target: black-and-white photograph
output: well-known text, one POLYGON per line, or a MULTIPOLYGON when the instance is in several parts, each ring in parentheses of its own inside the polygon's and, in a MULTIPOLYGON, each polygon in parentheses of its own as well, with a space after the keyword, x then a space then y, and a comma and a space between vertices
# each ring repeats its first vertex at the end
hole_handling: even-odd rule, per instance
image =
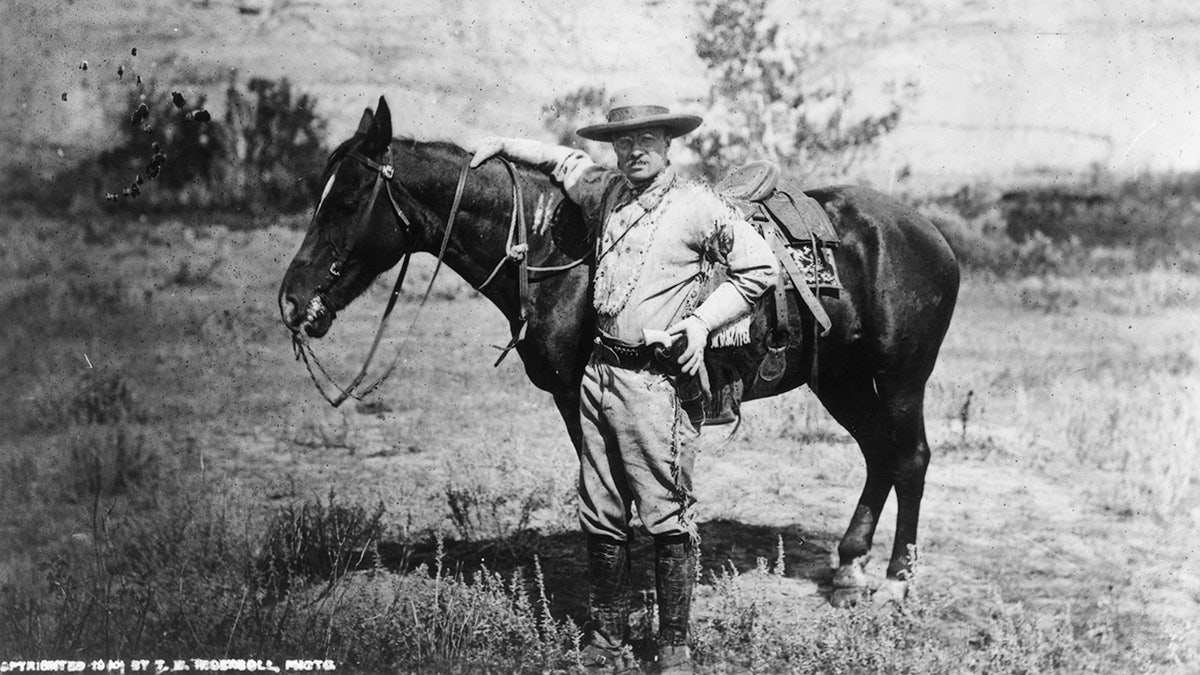
POLYGON ((1200 6, 1190 0, 845 0, 616 0, 588 3, 528 0, 7 0, 0 9, 0 673, 1200 673, 1200 6))

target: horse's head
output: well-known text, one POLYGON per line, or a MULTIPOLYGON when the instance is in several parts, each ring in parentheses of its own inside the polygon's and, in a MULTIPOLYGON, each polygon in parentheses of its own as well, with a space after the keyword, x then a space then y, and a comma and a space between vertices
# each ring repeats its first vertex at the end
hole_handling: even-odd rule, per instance
POLYGON ((376 113, 365 109, 357 133, 333 152, 321 177, 324 188, 303 242, 285 274, 278 297, 283 322, 295 333, 303 332, 312 337, 321 337, 327 333, 337 312, 361 294, 376 277, 394 265, 405 251, 412 248, 413 230, 399 204, 401 188, 391 180, 395 171, 392 161, 392 121, 387 103, 381 96, 376 113))

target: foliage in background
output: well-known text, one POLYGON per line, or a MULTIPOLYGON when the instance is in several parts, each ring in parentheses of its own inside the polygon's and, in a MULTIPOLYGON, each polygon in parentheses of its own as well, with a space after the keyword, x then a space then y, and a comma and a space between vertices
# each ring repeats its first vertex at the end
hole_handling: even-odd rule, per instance
POLYGON ((576 130, 604 119, 605 112, 611 107, 612 97, 605 87, 601 86, 585 86, 556 99, 542 108, 543 123, 559 145, 582 148, 594 157, 604 152, 606 144, 584 139, 576 134, 576 130))
POLYGON ((950 194, 912 198, 918 209, 943 233, 964 268, 1015 278, 1053 275, 1110 277, 1163 267, 1191 273, 1200 272, 1200 174, 1149 176, 1125 178, 1098 172, 1086 184, 1015 188, 1006 191, 984 186, 965 186, 950 194))
POLYGON ((823 61, 833 49, 850 39, 818 14, 820 7, 805 8, 799 26, 821 26, 820 30, 787 29, 767 16, 767 0, 707 0, 702 6, 702 26, 695 36, 697 53, 706 66, 711 89, 703 102, 705 125, 687 138, 687 145, 701 157, 701 168, 708 179, 717 180, 734 168, 754 160, 771 160, 798 177, 814 174, 837 177, 846 173, 881 137, 896 128, 906 102, 914 94, 915 85, 909 83, 876 112, 855 105, 854 86, 841 80, 838 74, 825 71, 823 61))
POLYGON ((1140 260, 1171 258, 1180 251, 1200 251, 1200 174, 1146 175, 1123 179, 1097 170, 1085 184, 1034 186, 1006 191, 999 200, 1008 236, 1019 243, 1042 235, 1056 243, 1075 242, 1087 248, 1101 247, 1134 249, 1140 260))
MULTIPOLYGON (((705 65, 711 88, 696 111, 704 117, 704 124, 683 141, 698 156, 697 170, 711 181, 718 180, 734 168, 754 160, 772 160, 798 178, 817 173, 823 176, 842 176, 868 153, 878 140, 897 126, 904 107, 916 93, 912 83, 892 92, 882 110, 865 110, 856 105, 852 85, 822 70, 822 61, 840 41, 848 41, 850 37, 821 31, 791 32, 767 16, 767 0, 708 0, 701 4, 701 27, 695 36, 696 52, 705 65)), ((574 133, 577 128, 603 119, 612 98, 603 86, 586 86, 558 98, 543 107, 544 124, 560 144, 595 151, 601 144, 581 141, 574 133)), ((811 22, 825 24, 814 9, 805 11, 811 22)), ((678 101, 663 101, 664 105, 678 105, 678 101)))

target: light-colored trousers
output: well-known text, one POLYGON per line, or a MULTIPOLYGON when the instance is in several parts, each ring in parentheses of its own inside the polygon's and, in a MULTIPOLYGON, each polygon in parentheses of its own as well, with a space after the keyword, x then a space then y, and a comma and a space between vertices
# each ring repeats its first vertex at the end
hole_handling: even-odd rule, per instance
POLYGON ((579 514, 583 531, 625 542, 632 528, 633 506, 651 535, 696 534, 692 475, 700 435, 678 403, 673 386, 663 374, 650 370, 629 370, 610 365, 593 355, 585 370, 581 390, 581 411, 583 438, 579 486, 579 514))

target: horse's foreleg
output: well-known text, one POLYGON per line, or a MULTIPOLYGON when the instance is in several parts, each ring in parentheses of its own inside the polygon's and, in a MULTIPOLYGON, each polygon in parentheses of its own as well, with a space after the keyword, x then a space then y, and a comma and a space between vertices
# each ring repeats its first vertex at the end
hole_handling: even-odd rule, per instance
POLYGON ((582 429, 580 415, 580 402, 577 395, 555 395, 554 400, 559 412, 562 417, 570 439, 578 456, 581 452, 582 444, 582 429))

